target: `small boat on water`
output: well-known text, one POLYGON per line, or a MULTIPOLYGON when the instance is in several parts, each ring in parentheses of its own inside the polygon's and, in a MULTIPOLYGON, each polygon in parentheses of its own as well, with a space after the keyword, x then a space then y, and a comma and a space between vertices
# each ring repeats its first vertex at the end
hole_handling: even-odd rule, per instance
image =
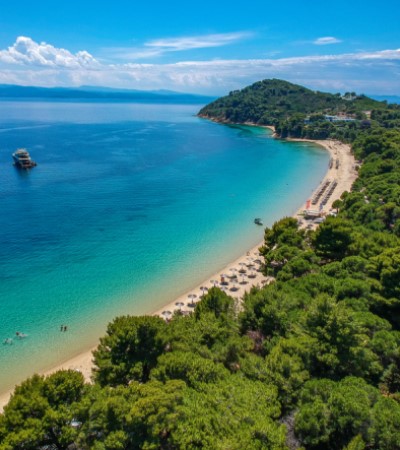
POLYGON ((255 224, 258 225, 263 225, 263 222, 261 218, 255 218, 254 221, 255 224))
POLYGON ((29 153, 26 149, 20 148, 15 151, 12 155, 12 156, 14 160, 14 164, 18 167, 23 169, 27 169, 37 166, 36 162, 32 161, 32 160, 29 153))

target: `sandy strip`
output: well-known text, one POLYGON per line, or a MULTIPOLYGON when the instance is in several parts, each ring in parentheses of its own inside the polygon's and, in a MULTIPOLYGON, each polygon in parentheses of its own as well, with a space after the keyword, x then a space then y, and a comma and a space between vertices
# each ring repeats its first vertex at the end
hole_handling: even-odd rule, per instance
MULTIPOLYGON (((332 209, 332 204, 335 200, 340 198, 341 194, 346 191, 350 192, 352 186, 358 175, 356 168, 356 162, 351 150, 351 146, 335 140, 314 140, 290 139, 290 141, 297 141, 312 142, 321 146, 328 150, 333 160, 333 166, 328 171, 320 185, 321 185, 327 180, 336 180, 337 185, 331 197, 328 201, 325 206, 322 207, 322 212, 326 214, 332 209), (338 162, 338 168, 336 168, 336 159, 338 162)), ((301 208, 302 211, 305 208, 301 208)), ((315 192, 319 189, 317 188, 315 192)))
MULTIPOLYGON (((180 309, 186 314, 193 310, 193 303, 199 300, 202 294, 207 292, 203 287, 208 289, 215 285, 220 287, 239 302, 245 292, 250 290, 251 286, 262 286, 272 280, 268 277, 264 277, 259 270, 260 266, 258 249, 264 242, 260 242, 259 244, 207 280, 195 287, 189 292, 183 295, 154 313, 166 318, 170 317, 168 311, 172 313, 175 309, 180 309), (244 277, 239 271, 246 270, 244 277), (232 277, 235 273, 237 276, 236 281, 232 277), (196 297, 190 298, 192 294, 196 297)), ((334 200, 339 198, 344 191, 350 191, 351 187, 357 176, 354 157, 351 153, 350 145, 332 140, 312 140, 290 139, 296 141, 312 142, 321 146, 326 149, 334 160, 339 159, 339 166, 336 170, 336 163, 327 172, 320 186, 327 180, 336 180, 337 185, 330 199, 322 209, 322 213, 328 213, 334 200)), ((92 359, 93 348, 43 373, 43 375, 49 375, 61 369, 71 369, 81 371, 86 381, 90 381, 91 371, 93 366, 92 359)), ((0 393, 0 413, 8 402, 13 390, 0 393)), ((306 207, 304 203, 294 215, 301 220, 301 214, 306 207)), ((266 127, 273 131, 273 127, 266 127)), ((304 221, 303 226, 308 225, 304 221)))

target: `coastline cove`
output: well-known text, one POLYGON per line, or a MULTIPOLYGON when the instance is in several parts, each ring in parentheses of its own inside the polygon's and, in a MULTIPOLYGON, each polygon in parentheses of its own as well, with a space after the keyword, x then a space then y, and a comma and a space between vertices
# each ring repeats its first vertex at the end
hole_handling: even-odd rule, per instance
POLYGON ((3 181, 0 190, 3 213, 0 218, 2 232, 0 245, 0 319, 1 339, 14 338, 16 331, 27 335, 26 339, 13 339, 13 345, 0 345, 0 391, 4 392, 34 372, 42 372, 92 347, 104 332, 107 323, 117 315, 151 313, 172 301, 235 259, 262 240, 263 229, 254 225, 254 217, 261 217, 267 227, 283 216, 292 214, 311 194, 326 173, 329 154, 313 144, 284 142, 272 139, 270 132, 262 128, 246 126, 223 126, 195 117, 199 105, 183 105, 31 102, 3 102, 0 114, 0 163, 3 181), (39 165, 28 173, 21 173, 12 166, 11 155, 19 147, 26 147, 39 165), (60 332, 60 325, 67 325, 67 332, 60 332))

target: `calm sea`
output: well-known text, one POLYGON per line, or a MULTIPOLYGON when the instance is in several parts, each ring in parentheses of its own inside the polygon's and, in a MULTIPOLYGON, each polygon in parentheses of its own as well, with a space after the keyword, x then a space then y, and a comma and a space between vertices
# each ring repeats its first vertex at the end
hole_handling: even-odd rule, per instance
POLYGON ((282 142, 272 139, 268 131, 252 127, 219 125, 194 117, 202 105, 172 105, 113 103, 4 102, 0 103, 0 340, 14 338, 17 331, 28 334, 24 340, 14 339, 13 345, 0 345, 0 391, 7 389, 36 371, 41 371, 67 359, 94 345, 110 320, 117 315, 149 313, 188 290, 262 240, 263 230, 253 224, 254 217, 262 217, 267 226, 284 215, 290 215, 306 200, 325 174, 329 158, 326 152, 310 144, 282 142), (39 165, 30 171, 19 171, 12 164, 11 154, 17 147, 26 147, 39 165), (66 333, 59 332, 61 323, 69 325, 66 333))

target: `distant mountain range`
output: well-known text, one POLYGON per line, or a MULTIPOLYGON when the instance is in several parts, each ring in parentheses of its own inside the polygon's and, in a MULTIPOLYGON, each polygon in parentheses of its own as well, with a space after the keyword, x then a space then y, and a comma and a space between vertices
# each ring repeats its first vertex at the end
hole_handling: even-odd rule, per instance
POLYGON ((83 86, 75 88, 65 88, 57 87, 51 88, 27 86, 9 85, 0 85, 0 99, 64 99, 106 100, 107 99, 121 101, 132 101, 136 102, 157 101, 161 103, 197 103, 201 104, 208 103, 216 98, 214 97, 183 93, 165 90, 146 91, 123 89, 118 89, 103 87, 83 86))
MULTIPOLYGON (((69 88, 57 87, 51 88, 0 84, 0 99, 39 99, 78 99, 95 100, 108 99, 112 100, 141 102, 158 100, 162 103, 194 103, 205 104, 216 100, 216 97, 185 93, 162 89, 149 91, 93 86, 82 86, 74 88, 69 88)), ((378 101, 385 101, 400 104, 400 96, 392 95, 370 95, 369 97, 378 101)))

